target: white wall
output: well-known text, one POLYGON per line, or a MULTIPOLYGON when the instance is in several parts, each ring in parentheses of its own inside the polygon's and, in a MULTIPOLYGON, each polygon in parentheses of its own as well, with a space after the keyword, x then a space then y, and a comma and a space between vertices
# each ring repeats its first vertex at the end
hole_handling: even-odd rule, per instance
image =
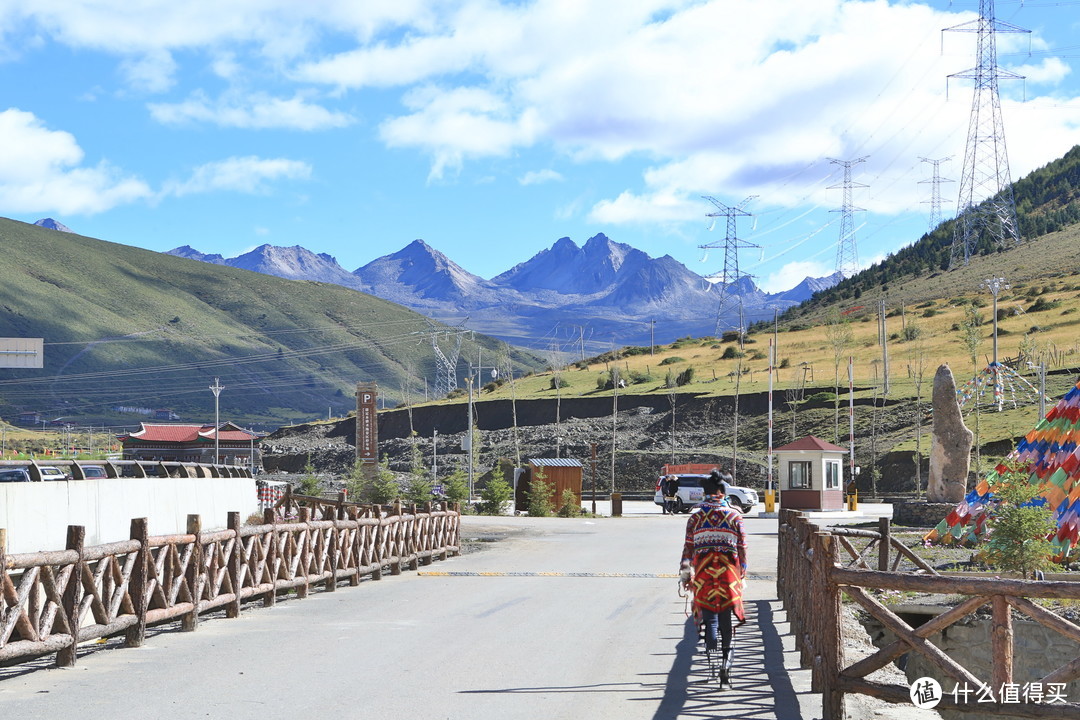
POLYGON ((64 549, 66 542, 68 524, 86 526, 86 546, 129 539, 131 518, 148 517, 150 535, 166 535, 186 532, 187 514, 201 514, 203 530, 220 529, 226 527, 228 511, 239 511, 243 520, 259 509, 254 478, 109 478, 78 481, 0 483, 0 528, 7 529, 7 553, 17 553, 64 549))

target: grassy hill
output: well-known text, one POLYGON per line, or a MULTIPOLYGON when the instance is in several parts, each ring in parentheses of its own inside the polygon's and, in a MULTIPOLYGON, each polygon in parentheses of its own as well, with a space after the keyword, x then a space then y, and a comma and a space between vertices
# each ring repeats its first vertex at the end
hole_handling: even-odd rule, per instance
MULTIPOLYGON (((60 416, 79 422, 131 422, 139 418, 116 414, 115 407, 171 408, 184 419, 211 420, 215 402, 208 388, 218 376, 225 388, 220 397, 222 416, 265 426, 347 412, 356 405, 352 395, 357 382, 378 382, 382 393, 395 403, 408 393, 423 395, 425 378, 434 385, 435 361, 426 319, 403 307, 336 285, 293 281, 227 267, 207 264, 0 218, 0 336, 45 338, 44 370, 0 370, 0 410, 6 418, 20 411, 41 411, 49 419, 60 416)), ((489 337, 465 337, 462 355, 475 357, 479 346, 494 359, 501 345, 489 337)), ((512 357, 517 367, 536 367, 540 360, 515 350, 512 357)))
MULTIPOLYGON (((982 284, 989 277, 1004 276, 1011 286, 999 294, 999 359, 1019 359, 1018 372, 1037 387, 1036 366, 1046 361, 1048 408, 1073 385, 1080 370, 1080 226, 1074 225, 1027 242, 1012 250, 975 256, 966 268, 904 276, 876 288, 864 285, 857 298, 834 294, 831 303, 818 299, 789 314, 774 331, 772 323, 756 326, 747 335, 742 358, 734 338, 687 338, 657 349, 627 348, 570 365, 556 377, 549 372, 517 380, 512 391, 519 398, 611 397, 613 389, 601 389, 614 367, 628 383, 618 394, 670 394, 677 406, 686 406, 691 396, 698 407, 709 399, 768 392, 768 346, 775 337, 778 368, 774 376, 774 433, 776 446, 808 433, 847 446, 847 357, 854 358, 856 461, 865 468, 884 461, 891 452, 910 455, 916 450, 917 425, 921 424, 920 452, 925 460, 930 448, 929 400, 936 367, 948 362, 960 386, 990 363, 992 351, 992 297, 982 284), (884 393, 884 361, 878 333, 878 307, 885 302, 891 388, 884 393), (971 307, 982 322, 973 329, 978 342, 975 362, 964 340, 964 326, 970 322, 971 307), (830 340, 830 325, 850 331, 850 340, 838 349, 830 340), (833 394, 835 381, 840 385, 839 414, 833 394), (692 376, 686 384, 674 385, 680 373, 692 376)), ((966 405, 968 427, 978 426, 982 466, 992 463, 1039 420, 1038 405, 1006 391, 1004 411, 998 412, 987 395, 975 419, 973 402, 966 405)), ((764 416, 739 413, 739 457, 762 462, 768 426, 764 416)), ((713 439, 706 445, 680 446, 679 456, 689 462, 696 454, 730 454, 735 431, 730 417, 716 417, 713 439)), ((481 398, 510 397, 509 383, 487 386, 481 398)))

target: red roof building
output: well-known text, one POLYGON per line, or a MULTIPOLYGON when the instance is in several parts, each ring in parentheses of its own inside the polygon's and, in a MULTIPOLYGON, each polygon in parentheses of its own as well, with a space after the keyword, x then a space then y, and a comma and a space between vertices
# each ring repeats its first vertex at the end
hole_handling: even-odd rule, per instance
POLYGON ((802 510, 843 510, 844 504, 843 462, 849 450, 812 436, 806 436, 774 450, 777 460, 779 472, 780 504, 783 508, 802 510))
POLYGON ((230 422, 223 423, 215 430, 215 425, 193 424, 163 424, 142 422, 140 430, 118 437, 123 447, 123 459, 128 460, 175 461, 215 464, 215 447, 220 451, 216 464, 247 465, 252 464, 257 468, 261 461, 258 436, 230 422))

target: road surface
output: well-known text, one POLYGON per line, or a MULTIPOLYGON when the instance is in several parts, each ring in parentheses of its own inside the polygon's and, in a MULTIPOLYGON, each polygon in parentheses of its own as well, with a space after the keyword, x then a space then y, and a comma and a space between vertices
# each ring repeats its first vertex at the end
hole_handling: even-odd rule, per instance
POLYGON ((0 716, 7 718, 63 718, 134 720, 212 718, 444 718, 458 720, 503 720, 547 718, 619 719, 701 717, 820 718, 820 699, 809 691, 809 672, 798 670, 784 616, 775 597, 776 519, 748 519, 751 576, 747 590, 748 623, 737 632, 733 690, 720 691, 706 680, 697 638, 677 589, 676 572, 685 517, 644 513, 625 517, 581 519, 464 518, 463 538, 480 538, 479 550, 396 577, 280 601, 275 607, 247 606, 239 619, 205 619, 195 633, 152 631, 142 649, 90 646, 72 669, 47 669, 47 664, 0 669, 0 716))

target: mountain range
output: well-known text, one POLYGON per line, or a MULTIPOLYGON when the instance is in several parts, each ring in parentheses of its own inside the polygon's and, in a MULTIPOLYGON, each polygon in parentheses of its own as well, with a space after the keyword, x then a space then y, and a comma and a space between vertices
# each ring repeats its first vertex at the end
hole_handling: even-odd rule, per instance
POLYGON ((581 246, 564 236, 549 248, 489 280, 471 273, 422 240, 415 240, 397 252, 376 259, 349 273, 332 256, 300 247, 261 246, 236 258, 204 253, 189 246, 178 247, 167 254, 288 278, 331 283, 359 290, 399 304, 449 324, 464 323, 468 328, 523 346, 536 346, 563 335, 584 340, 588 336, 594 349, 610 347, 613 338, 619 345, 665 343, 686 335, 704 336, 715 332, 722 294, 726 297, 719 324, 721 330, 738 328, 738 297, 742 302, 745 324, 772 317, 774 312, 785 310, 836 284, 842 278, 838 273, 822 278, 807 278, 793 288, 780 293, 765 293, 747 276, 725 287, 693 272, 668 255, 656 259, 624 243, 615 242, 601 232, 581 246))

